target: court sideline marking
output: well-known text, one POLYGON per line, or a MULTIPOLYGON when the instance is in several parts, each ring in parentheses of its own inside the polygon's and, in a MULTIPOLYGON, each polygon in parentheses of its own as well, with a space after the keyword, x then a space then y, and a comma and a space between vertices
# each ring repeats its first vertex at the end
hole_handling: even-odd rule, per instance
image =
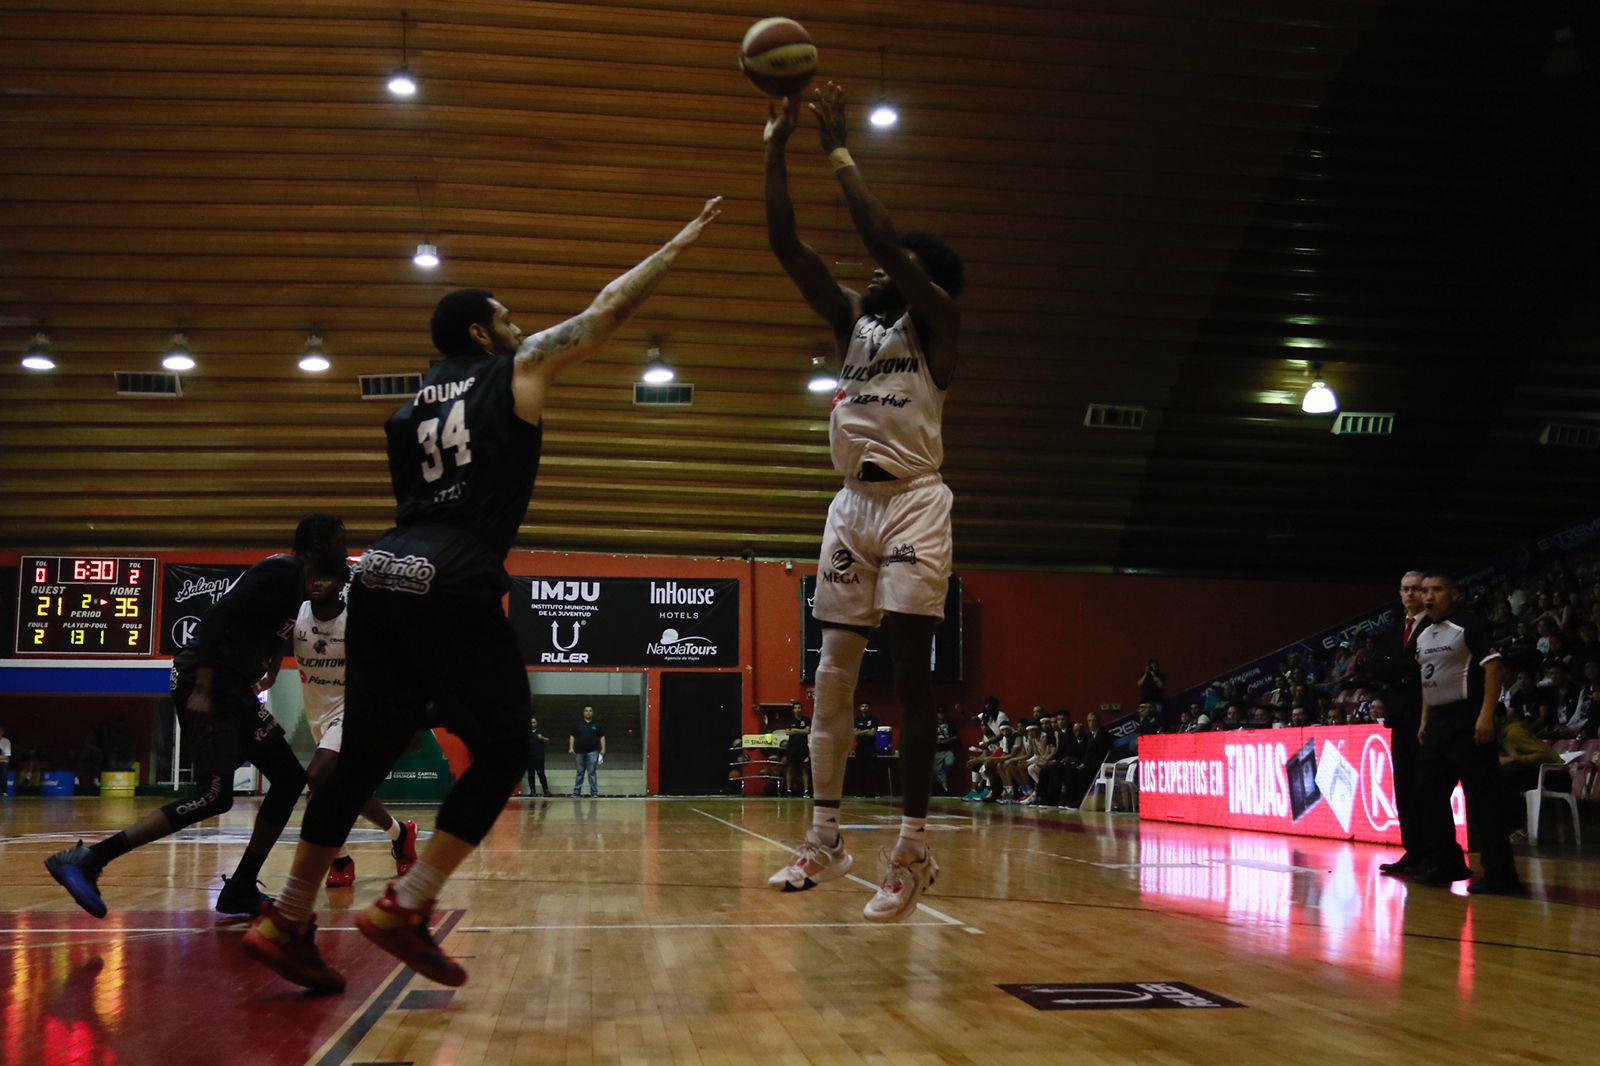
MULTIPOLYGON (((400 994, 416 975, 414 970, 402 963, 395 968, 388 979, 379 983, 378 987, 343 1026, 315 1053, 307 1061, 318 1066, 341 1066, 351 1055, 398 998, 400 994)), ((434 932, 435 941, 442 945, 458 923, 465 912, 457 909, 434 932)))
MULTIPOLYGON (((726 826, 748 835, 791 854, 795 854, 794 849, 783 843, 698 808, 689 808, 694 812, 726 826)), ((982 930, 920 902, 916 906, 947 925, 960 927, 970 933, 981 935, 982 930)), ((878 886, 852 874, 846 874, 844 878, 876 892, 878 886)))

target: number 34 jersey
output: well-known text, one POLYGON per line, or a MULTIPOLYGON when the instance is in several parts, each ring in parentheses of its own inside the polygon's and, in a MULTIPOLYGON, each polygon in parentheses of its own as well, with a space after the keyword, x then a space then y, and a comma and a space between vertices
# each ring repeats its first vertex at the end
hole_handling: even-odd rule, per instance
POLYGON ((438 361, 428 370, 416 395, 389 418, 385 426, 391 481, 397 503, 397 526, 377 541, 362 562, 360 580, 366 586, 420 594, 499 595, 506 583, 503 563, 528 509, 539 462, 542 430, 516 416, 512 390, 513 356, 460 355, 438 361))

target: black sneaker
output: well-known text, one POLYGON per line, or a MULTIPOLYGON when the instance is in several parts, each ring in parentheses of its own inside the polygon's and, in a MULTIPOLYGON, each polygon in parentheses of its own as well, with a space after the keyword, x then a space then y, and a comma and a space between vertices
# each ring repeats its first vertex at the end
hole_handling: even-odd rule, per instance
POLYGON ((238 879, 230 879, 224 876, 224 886, 217 898, 215 909, 222 914, 235 917, 255 918, 263 913, 265 907, 275 899, 259 890, 259 882, 245 882, 238 879))
POLYGON ((57 852, 44 860, 45 867, 52 877, 67 890, 75 902, 85 911, 98 919, 104 919, 108 909, 98 890, 97 882, 105 862, 80 841, 77 846, 57 852))

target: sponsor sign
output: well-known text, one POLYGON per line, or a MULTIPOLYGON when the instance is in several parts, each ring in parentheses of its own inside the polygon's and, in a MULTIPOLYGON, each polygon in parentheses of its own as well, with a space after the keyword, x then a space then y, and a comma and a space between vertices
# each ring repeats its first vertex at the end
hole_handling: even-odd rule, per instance
POLYGON ((181 564, 167 564, 162 567, 160 655, 174 656, 192 640, 195 630, 204 614, 229 591, 248 568, 247 564, 200 565, 181 564))
MULTIPOLYGON (((1393 789, 1388 730, 1378 724, 1348 726, 1249 730, 1140 737, 1139 749, 1139 814, 1144 819, 1399 845, 1400 834, 1393 789)), ((1459 786, 1450 799, 1459 842, 1466 848, 1464 801, 1459 786)))
POLYGON ((1209 1009, 1226 1008, 1241 1008, 1245 1005, 1181 982, 1157 982, 1123 983, 1102 982, 1097 983, 1025 984, 1002 984, 997 987, 1040 1011, 1083 1010, 1209 1009))
MULTIPOLYGON (((822 627, 811 615, 818 580, 843 584, 858 582, 859 576, 854 572, 856 560, 848 550, 841 548, 819 570, 819 577, 806 576, 801 583, 802 644, 801 683, 813 684, 821 653, 822 627)), ((930 665, 936 682, 960 681, 963 677, 961 583, 960 577, 951 577, 944 605, 944 618, 936 630, 930 665)), ((871 633, 860 676, 861 681, 888 682, 893 680, 892 665, 881 626, 871 633)), ((884 564, 915 564, 915 549, 909 544, 892 549, 884 564)))
POLYGON ((727 667, 739 665, 739 581, 721 579, 647 578, 643 579, 514 577, 509 613, 527 663, 534 666, 621 667, 727 667))

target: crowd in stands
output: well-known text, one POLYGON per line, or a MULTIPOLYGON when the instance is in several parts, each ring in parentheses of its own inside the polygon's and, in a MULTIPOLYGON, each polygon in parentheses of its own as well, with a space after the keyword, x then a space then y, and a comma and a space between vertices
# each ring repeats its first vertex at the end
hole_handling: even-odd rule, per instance
MULTIPOLYGON (((1491 621, 1495 645, 1505 658, 1510 681, 1501 699, 1513 718, 1523 721, 1531 734, 1545 741, 1594 739, 1600 718, 1600 550, 1561 558, 1516 579, 1467 588, 1464 607, 1491 621)), ((1326 657, 1291 652, 1278 675, 1252 685, 1218 684, 1206 689, 1202 699, 1177 710, 1175 720, 1163 717, 1160 707, 1149 712, 1158 724, 1147 730, 1141 708, 1141 732, 1195 732, 1383 722, 1385 715, 1384 693, 1367 671, 1373 655, 1373 635, 1363 633, 1343 642, 1326 657)))

